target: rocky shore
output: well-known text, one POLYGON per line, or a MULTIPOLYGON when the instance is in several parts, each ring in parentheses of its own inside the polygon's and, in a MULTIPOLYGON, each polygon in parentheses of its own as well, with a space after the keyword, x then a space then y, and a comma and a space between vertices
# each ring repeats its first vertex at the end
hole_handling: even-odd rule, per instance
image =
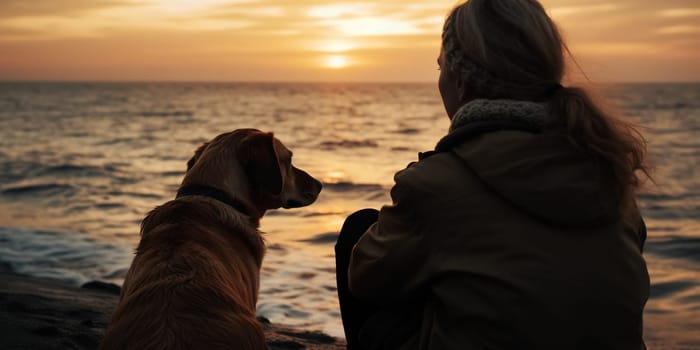
MULTIPOLYGON (((100 283, 88 283, 79 288, 59 281, 18 275, 7 271, 0 266, 0 349, 6 350, 23 349, 97 349, 106 324, 118 300, 119 286, 100 283)), ((670 313, 656 312, 656 303, 651 301, 645 319, 645 339, 649 350, 673 350, 700 349, 700 333, 685 331, 688 327, 700 330, 700 320, 693 311, 670 313)), ((345 349, 345 341, 319 332, 276 325, 261 318, 261 323, 265 331, 270 350, 308 349, 313 350, 336 350, 345 349)))
MULTIPOLYGON (((97 349, 106 324, 118 300, 119 286, 100 283, 89 283, 80 288, 64 284, 58 281, 23 276, 5 272, 0 272, 0 285, 0 349, 97 349)), ((270 350, 306 349, 313 350, 337 350, 346 348, 344 341, 319 332, 291 328, 272 324, 268 320, 261 319, 270 350)))

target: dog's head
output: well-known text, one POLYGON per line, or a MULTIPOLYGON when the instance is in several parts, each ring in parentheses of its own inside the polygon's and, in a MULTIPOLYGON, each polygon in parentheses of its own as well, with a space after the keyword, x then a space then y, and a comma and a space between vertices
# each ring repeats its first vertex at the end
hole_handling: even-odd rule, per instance
POLYGON ((248 200, 262 213, 267 209, 304 207, 315 201, 322 188, 322 184, 304 171, 292 165, 292 152, 270 133, 266 133, 255 129, 240 129, 229 133, 223 134, 199 147, 192 158, 187 162, 188 172, 187 177, 196 178, 200 184, 217 185, 237 196, 246 195, 248 200), (207 178, 215 183, 200 183, 207 178), (216 179, 211 177, 229 177, 216 179))

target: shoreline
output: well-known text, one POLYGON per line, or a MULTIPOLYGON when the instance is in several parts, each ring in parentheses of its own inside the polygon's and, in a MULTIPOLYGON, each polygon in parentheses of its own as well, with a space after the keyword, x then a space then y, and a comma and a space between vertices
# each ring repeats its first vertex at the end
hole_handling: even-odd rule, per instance
MULTIPOLYGON (((97 349, 106 325, 118 301, 120 287, 114 284, 99 282, 90 282, 78 287, 59 280, 21 275, 8 271, 0 264, 0 314, 0 349, 97 349)), ((700 327, 700 321, 692 311, 670 313, 656 311, 653 306, 645 314, 645 341, 648 349, 680 350, 697 348, 700 344, 700 334, 686 332, 688 327, 700 327)), ((263 318, 259 318, 270 350, 308 349, 313 350, 338 350, 346 348, 344 339, 335 338, 322 332, 278 324, 273 324, 263 318)))
MULTIPOLYGON (((26 276, 4 271, 0 271, 0 310, 0 349, 97 349, 105 328, 119 297, 118 286, 99 282, 89 282, 79 288, 56 280, 26 276)), ((264 319, 260 319, 270 350, 304 349, 315 350, 334 350, 345 349, 345 341, 317 331, 312 331, 273 324, 264 319)))

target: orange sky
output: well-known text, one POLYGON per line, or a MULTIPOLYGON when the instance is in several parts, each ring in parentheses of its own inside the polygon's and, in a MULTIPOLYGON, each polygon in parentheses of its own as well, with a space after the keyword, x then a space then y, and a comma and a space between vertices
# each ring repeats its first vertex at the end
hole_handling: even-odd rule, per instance
MULTIPOLYGON (((269 81, 435 81, 437 77, 435 60, 439 50, 442 20, 455 1, 422 0, 340 1, 302 0, 0 0, 0 80, 100 80, 269 81)), ((625 0, 611 1, 589 0, 542 0, 544 5, 561 28, 575 57, 589 77, 596 81, 700 81, 700 2, 696 0, 625 0)))

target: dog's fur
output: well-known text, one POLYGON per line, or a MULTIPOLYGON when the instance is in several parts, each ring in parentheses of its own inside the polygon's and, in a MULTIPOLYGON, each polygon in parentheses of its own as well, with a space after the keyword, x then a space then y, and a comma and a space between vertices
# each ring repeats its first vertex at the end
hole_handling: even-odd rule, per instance
POLYGON ((320 182, 291 165, 291 152, 270 134, 253 129, 241 129, 217 137, 199 148, 188 164, 188 170, 181 186, 206 185, 223 191, 244 205, 247 215, 216 199, 197 195, 180 197, 152 210, 142 223, 141 240, 131 267, 125 278, 120 300, 101 344, 101 349, 267 349, 263 332, 255 317, 260 269, 265 249, 263 240, 257 229, 259 220, 267 209, 300 207, 311 204, 321 190, 320 182))

